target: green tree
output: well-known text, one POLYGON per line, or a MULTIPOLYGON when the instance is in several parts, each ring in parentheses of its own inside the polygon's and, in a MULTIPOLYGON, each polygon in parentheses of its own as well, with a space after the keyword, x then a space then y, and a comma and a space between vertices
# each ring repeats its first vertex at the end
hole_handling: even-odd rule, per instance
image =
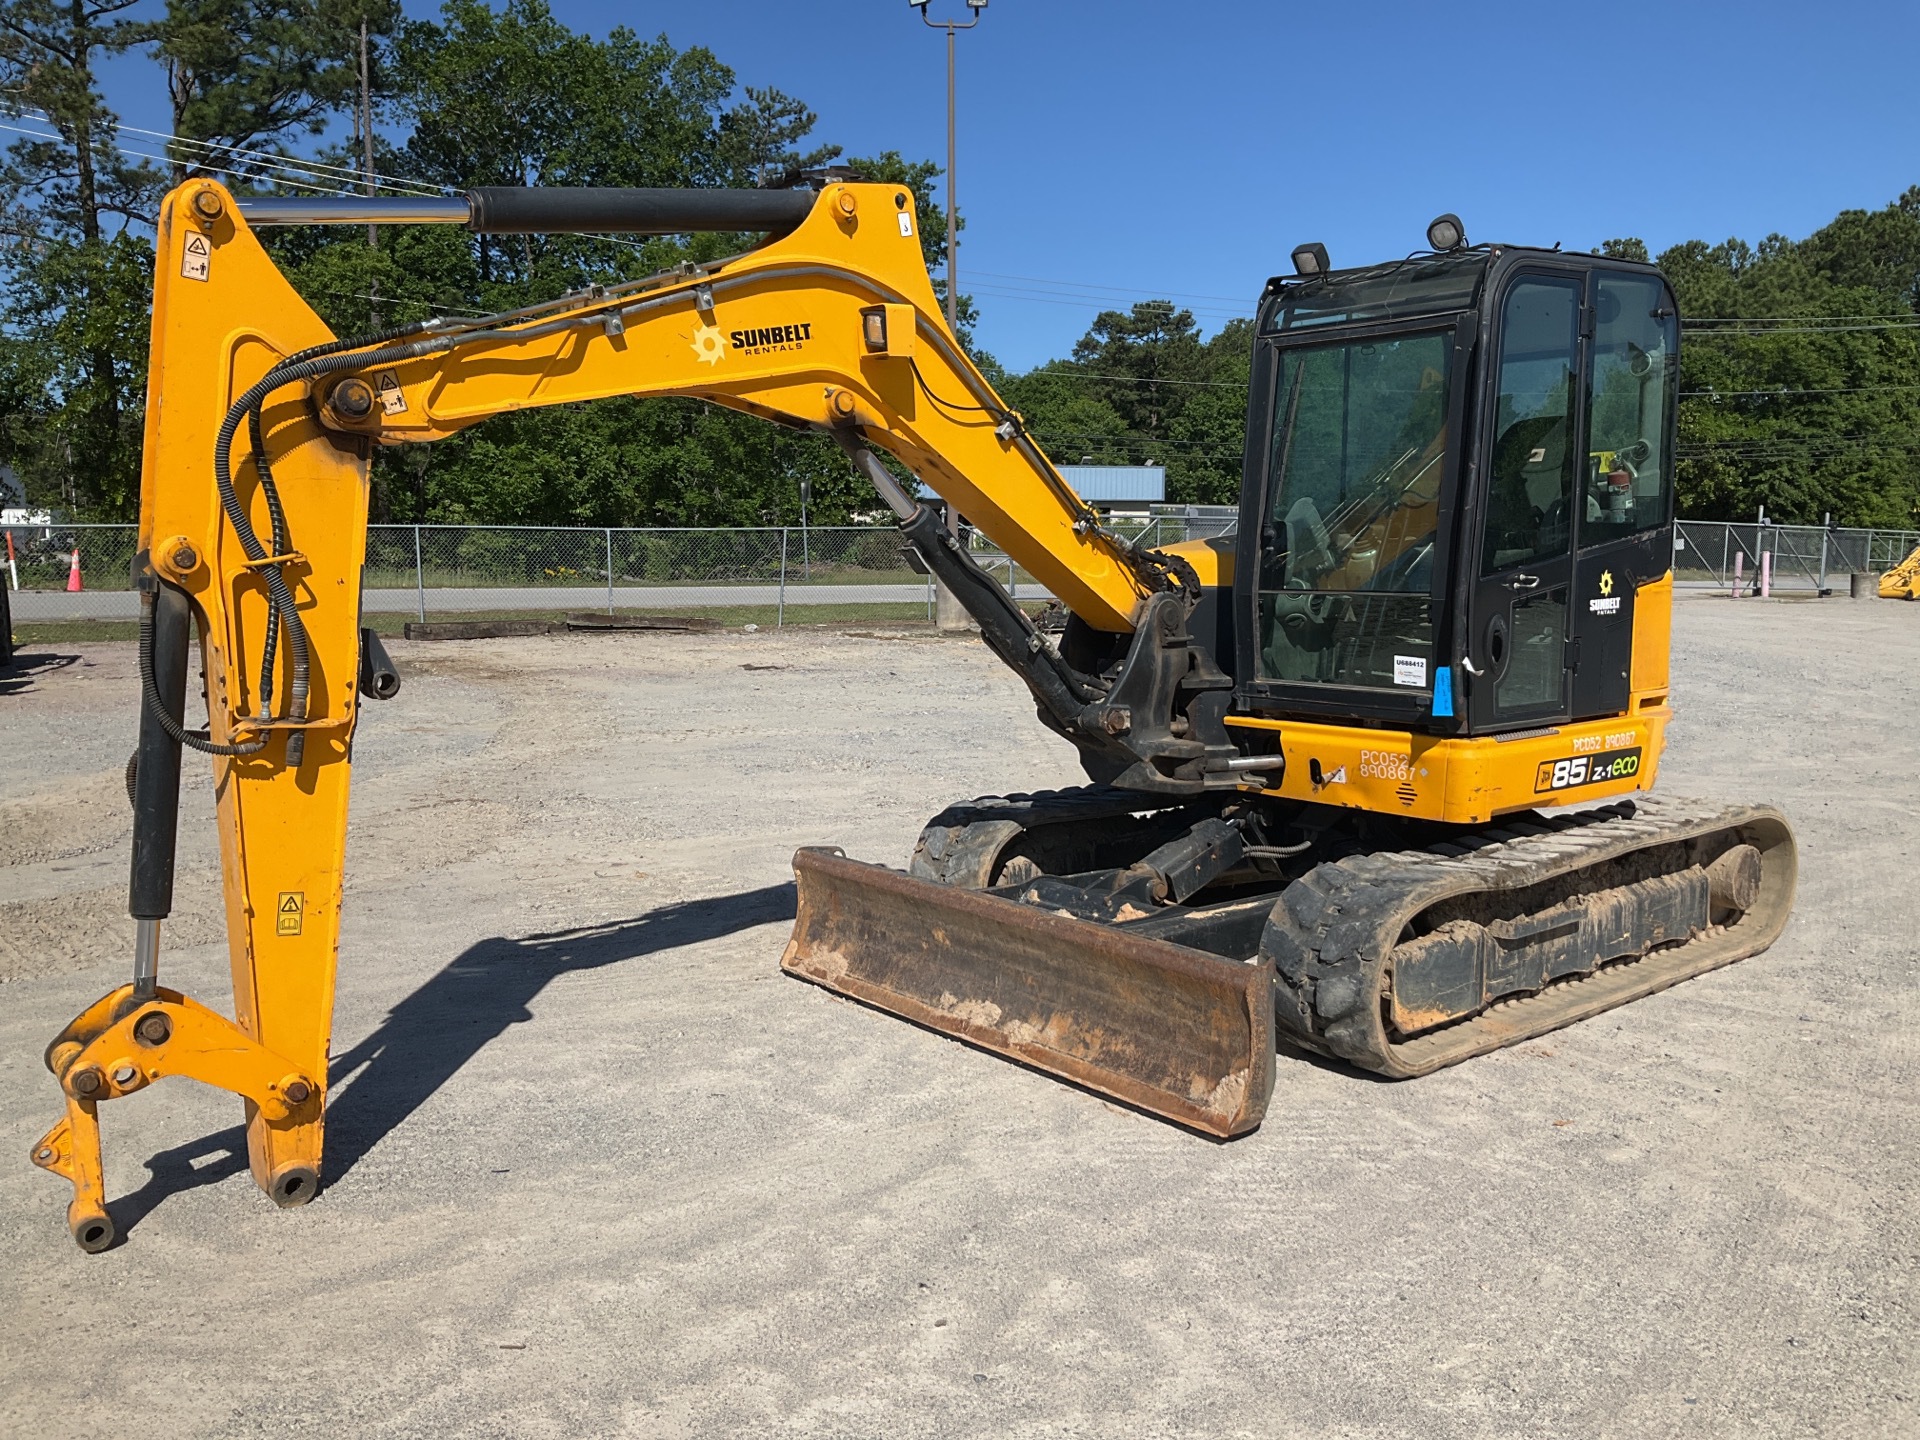
POLYGON ((11 342, 0 353, 9 373, 0 390, 16 403, 37 385, 47 404, 0 413, 0 458, 16 466, 31 497, 86 516, 115 517, 130 513, 137 490, 141 403, 152 259, 150 242, 133 228, 150 215, 159 177, 151 168, 125 159, 114 144, 115 118, 100 93, 98 66, 136 43, 139 32, 124 16, 135 0, 0 0, 0 94, 7 113, 40 133, 11 144, 0 172, 0 257, 11 342))
POLYGON ((1772 235, 1755 247, 1735 238, 1716 246, 1689 241, 1662 253, 1658 262, 1675 287, 1683 320, 1678 479, 1680 513, 1687 518, 1751 519, 1760 507, 1781 522, 1816 523, 1830 513, 1837 524, 1907 526, 1920 519, 1920 322, 1920 190, 1913 190, 1880 212, 1848 211, 1800 243, 1772 235))
MULTIPOLYGON (((407 22, 396 35, 389 72, 406 138, 382 168, 450 190, 485 185, 708 186, 772 181, 839 155, 838 146, 810 144, 813 112, 777 90, 736 87, 736 75, 705 49, 676 50, 664 37, 648 40, 619 28, 601 42, 560 24, 543 0, 511 0, 499 11, 472 0, 448 0, 436 19, 407 22)), ((813 482, 812 515, 827 524, 868 507, 840 451, 818 437, 785 432, 727 410, 686 400, 603 402, 496 418, 435 446, 378 456, 375 467, 375 513, 397 519, 578 524, 757 524, 797 518, 799 479, 813 482)), ((634 238, 581 236, 475 237, 447 228, 402 229, 385 236, 379 253, 318 227, 274 236, 275 257, 338 334, 363 333, 375 324, 434 313, 483 313, 537 302, 589 283, 615 282, 744 248, 756 237, 728 235, 634 238)), ((859 167, 907 184, 929 172, 890 153, 859 167)))
POLYGON ((1251 322, 1237 319, 1204 340, 1192 315, 1167 301, 1145 301, 1125 312, 1103 311, 1075 347, 1072 360, 1055 361, 1002 383, 1003 393, 1059 463, 1164 464, 1168 472, 1168 499, 1183 503, 1236 504, 1240 487, 1251 342, 1251 322))
POLYGON ((342 109, 354 108, 360 81, 359 42, 363 22, 370 36, 371 82, 381 85, 379 39, 392 32, 400 14, 397 0, 168 0, 165 17, 141 27, 140 35, 164 70, 175 138, 168 146, 175 184, 193 173, 219 174, 241 184, 274 184, 277 169, 268 157, 286 157, 289 138, 319 135, 342 109))

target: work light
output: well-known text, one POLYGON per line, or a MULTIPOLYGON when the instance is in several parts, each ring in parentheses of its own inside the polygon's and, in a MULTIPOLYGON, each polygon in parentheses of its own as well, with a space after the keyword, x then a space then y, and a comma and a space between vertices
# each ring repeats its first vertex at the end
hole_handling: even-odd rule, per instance
POLYGON ((1445 213, 1431 221, 1425 232, 1431 249, 1438 252, 1448 252, 1464 246, 1466 239, 1462 223, 1458 217, 1451 213, 1445 213))

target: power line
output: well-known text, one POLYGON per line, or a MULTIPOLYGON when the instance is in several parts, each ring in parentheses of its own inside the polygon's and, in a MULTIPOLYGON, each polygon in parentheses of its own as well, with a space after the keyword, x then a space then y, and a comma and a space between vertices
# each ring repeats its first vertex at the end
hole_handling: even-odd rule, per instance
MULTIPOLYGON (((1088 308, 1113 308, 1092 297, 1066 297, 1027 292, 995 286, 972 284, 968 286, 971 293, 1001 300, 1010 300, 1020 303, 1042 303, 1073 308, 1083 311, 1088 308)), ((1211 320, 1251 319, 1246 312, 1202 309, 1196 314, 1196 318, 1211 320)))
MULTIPOLYGON (((325 184, 317 179, 311 180, 304 178, 301 165, 287 163, 274 167, 291 173, 269 177, 274 183, 295 186, 334 196, 351 196, 356 193, 325 184)), ((122 155, 170 165, 174 163, 173 157, 135 148, 116 139, 108 142, 122 155)), ((38 140, 64 142, 64 137, 0 122, 0 130, 10 131, 38 140)))
MULTIPOLYGON (((337 185, 349 180, 357 184, 368 184, 368 177, 361 171, 269 152, 260 151, 126 125, 116 121, 105 127, 116 135, 125 132, 148 136, 171 144, 211 152, 214 157, 237 156, 245 158, 261 169, 301 172, 323 178, 321 172, 330 172, 345 179, 334 179, 332 183, 337 185)), ((444 194, 446 190, 428 188, 424 182, 383 178, 376 171, 370 181, 376 188, 403 194, 421 196, 444 194)), ((123 153, 156 160, 169 165, 176 163, 176 157, 159 155, 127 146, 116 139, 111 143, 123 153)), ((20 115, 52 126, 55 122, 45 112, 22 106, 20 115)), ((42 134, 12 126, 3 126, 38 139, 64 141, 64 136, 42 134)), ((325 189, 328 194, 350 194, 359 192, 325 189)))
POLYGON ((434 187, 430 183, 402 177, 383 176, 377 171, 371 174, 356 168, 339 166, 240 147, 116 123, 115 129, 158 138, 170 143, 211 152, 216 156, 234 156, 280 168, 298 168, 317 175, 327 171, 343 178, 335 183, 373 184, 380 188, 421 197, 449 194, 448 187, 434 187))
POLYGON ((1092 285, 1088 283, 976 270, 969 273, 995 279, 1046 285, 1051 287, 1077 289, 1125 296, 1142 295, 1154 298, 1170 297, 1214 301, 1238 305, 1246 303, 1243 296, 1230 297, 1173 291, 1154 291, 1125 287, 1092 285))
POLYGON ((1043 369, 1032 370, 1015 379, 1055 378, 1188 387, 1247 389, 1247 381, 1216 381, 1165 379, 1154 377, 1126 376, 1069 370, 1043 369))
POLYGON ((1856 333, 1911 330, 1920 327, 1920 315, 1908 320, 1851 324, 1780 326, 1756 326, 1742 329, 1731 324, 1710 328, 1686 324, 1682 327, 1693 334, 1696 339, 1713 338, 1758 338, 1778 336, 1856 333))
POLYGON ((1712 388, 1679 392, 1681 398, 1715 398, 1719 399, 1791 397, 1920 390, 1920 384, 1886 384, 1852 387, 1720 391, 1712 388))
MULTIPOLYGON (((276 185, 298 187, 327 196, 359 198, 363 191, 338 188, 340 182, 322 183, 325 177, 305 178, 313 170, 335 170, 350 176, 357 174, 343 168, 289 159, 271 159, 260 162, 256 168, 285 172, 265 177, 276 185)), ((115 125, 107 128, 117 131, 124 128, 180 144, 201 146, 219 153, 242 153, 266 156, 268 152, 244 152, 168 133, 115 125)), ((376 178, 372 182, 373 188, 411 197, 446 194, 446 190, 428 190, 388 182, 376 178)), ((175 163, 173 157, 136 149, 115 138, 109 142, 122 154, 170 165, 175 163)), ((583 234, 581 238, 602 241, 635 251, 644 251, 644 244, 624 237, 608 234, 583 234)), ((44 141, 64 142, 64 137, 0 123, 0 128, 44 141)), ((52 123, 45 115, 34 112, 36 117, 52 123)))
POLYGON ((1130 295, 1096 295, 1039 289, 989 281, 969 283, 968 289, 972 293, 1028 303, 1043 303, 1135 315, 1145 312, 1159 312, 1170 318, 1181 313, 1203 321, 1227 321, 1252 318, 1243 307, 1170 302, 1159 298, 1130 295))
POLYGON ((1909 320, 1917 318, 1912 311, 1899 311, 1852 314, 1776 316, 1699 316, 1683 320, 1684 325, 1736 324, 1763 324, 1776 323, 1797 324, 1812 320, 1909 320))

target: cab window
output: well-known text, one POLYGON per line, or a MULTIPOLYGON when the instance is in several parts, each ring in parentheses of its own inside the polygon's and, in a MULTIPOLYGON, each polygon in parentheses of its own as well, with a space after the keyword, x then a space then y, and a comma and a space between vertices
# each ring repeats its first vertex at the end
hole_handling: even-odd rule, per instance
POLYGON ((1431 589, 1446 454, 1451 330, 1287 349, 1277 367, 1269 511, 1263 518, 1259 586, 1260 674, 1263 679, 1376 687, 1426 686, 1433 639, 1431 589))
POLYGON ((1667 450, 1669 409, 1676 383, 1677 319, 1662 283, 1653 276, 1602 273, 1596 277, 1595 329, 1581 536, 1582 548, 1665 525, 1670 510, 1673 461, 1667 450))
POLYGON ((1581 286, 1579 281, 1543 278, 1522 280, 1511 288, 1504 308, 1493 447, 1489 468, 1489 494, 1482 551, 1483 576, 1569 554, 1571 547, 1570 507, 1576 464, 1574 385, 1581 286))

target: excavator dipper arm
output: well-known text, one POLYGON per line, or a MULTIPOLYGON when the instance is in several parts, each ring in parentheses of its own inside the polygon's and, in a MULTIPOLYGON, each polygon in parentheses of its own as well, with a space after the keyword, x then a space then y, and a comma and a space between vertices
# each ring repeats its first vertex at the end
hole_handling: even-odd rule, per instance
MULTIPOLYGON (((372 446, 435 441, 493 414, 620 395, 684 395, 834 436, 899 517, 909 540, 974 613, 989 644, 1028 681, 1043 721, 1078 745, 1093 777, 1175 797, 1240 784, 1221 719, 1230 683, 1184 629, 1198 584, 1181 560, 1128 546, 1075 495, 948 333, 925 271, 909 193, 898 187, 831 183, 819 192, 480 191, 370 216, 352 202, 239 201, 212 180, 191 180, 165 198, 159 220, 136 586, 141 593, 142 728, 131 785, 136 811, 130 906, 137 928, 134 978, 75 1018, 45 1058, 66 1095, 66 1115, 33 1150, 34 1162, 73 1183, 69 1228, 84 1250, 110 1245, 96 1106, 178 1074, 243 1096, 253 1177, 281 1205, 305 1203, 319 1186, 352 741, 361 692, 385 699, 394 677, 359 613, 372 446), (252 225, 370 218, 467 225, 480 231, 770 229, 776 237, 740 256, 484 319, 428 322, 337 340, 275 267, 252 225), (236 1015, 230 1022, 157 982, 162 923, 170 912, 181 748, 212 759, 236 1015), (1124 659, 1094 676, 1070 667, 898 481, 874 450, 886 450, 1006 550, 1124 659), (188 651, 198 628, 208 729, 186 728, 188 651)), ((1126 954, 1133 1017, 1113 1025, 1045 1003, 895 993, 805 930, 814 899, 843 919, 847 877, 818 862, 802 868, 802 913, 787 969, 1200 1127, 1226 1134, 1256 1124, 1271 1082, 1270 998, 1260 969, 1137 940, 1126 954), (1190 1045, 1140 977, 1168 963, 1197 1029, 1190 1045), (1150 1061, 1129 1051, 1126 1031, 1159 1030, 1150 1061), (1219 1062, 1191 1063, 1196 1044, 1219 1062)), ((869 893, 893 917, 947 903, 946 887, 898 876, 916 894, 869 893)), ((1015 927, 1044 919, 1098 950, 1102 928, 1021 910, 1015 927)), ((1062 935, 1023 937, 1031 955, 1062 954, 1062 935)), ((978 936, 984 920, 969 910, 952 933, 978 936)))

